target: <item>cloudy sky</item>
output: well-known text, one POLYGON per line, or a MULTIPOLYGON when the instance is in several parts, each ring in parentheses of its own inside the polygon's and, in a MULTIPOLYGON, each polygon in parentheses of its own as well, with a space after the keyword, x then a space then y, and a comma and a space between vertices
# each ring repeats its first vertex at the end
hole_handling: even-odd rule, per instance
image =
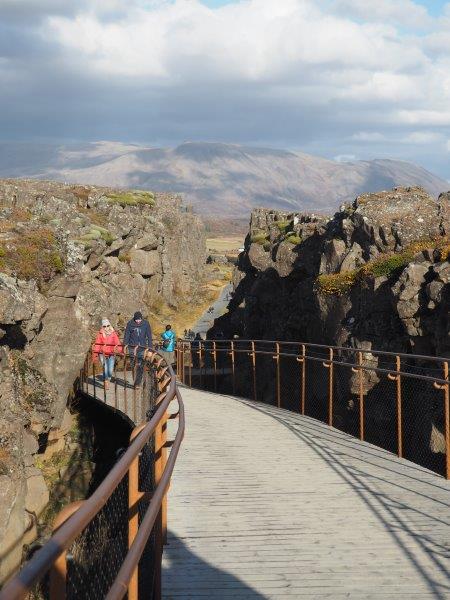
POLYGON ((296 149, 329 157, 354 158, 396 157, 415 161, 450 180, 450 1, 428 0, 69 0, 0 0, 0 136, 2 140, 59 141, 118 140, 170 146, 186 140, 226 141, 296 149))

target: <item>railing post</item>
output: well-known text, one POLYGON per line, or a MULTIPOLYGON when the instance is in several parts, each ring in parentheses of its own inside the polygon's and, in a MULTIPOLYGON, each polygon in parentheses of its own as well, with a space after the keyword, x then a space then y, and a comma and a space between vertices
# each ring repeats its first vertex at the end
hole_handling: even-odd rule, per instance
POLYGON ((192 343, 190 340, 188 345, 189 351, 189 387, 193 388, 192 387, 192 372, 193 358, 192 343))
POLYGON ((253 395, 254 401, 257 401, 257 392, 256 371, 256 361, 255 342, 253 341, 252 340, 251 345, 252 350, 250 354, 252 362, 252 371, 253 391, 253 395))
POLYGON ((443 364, 443 378, 448 382, 445 384, 434 383, 434 387, 443 391, 444 393, 444 430, 446 453, 446 459, 445 476, 447 480, 450 479, 450 399, 449 366, 446 360, 443 364))
MULTIPOLYGON (((49 596, 50 600, 66 600, 67 560, 67 550, 64 550, 53 564, 50 570, 50 585, 49 596)), ((78 510, 83 503, 83 501, 78 501, 68 505, 61 510, 54 521, 53 528, 53 533, 73 514, 78 510)))
POLYGON ((235 358, 234 347, 234 343, 235 342, 231 341, 231 352, 230 352, 232 367, 232 387, 233 395, 235 395, 235 358))
MULTIPOLYGON (((153 600, 161 600, 161 581, 163 541, 162 507, 161 507, 155 522, 155 554, 154 577, 154 591, 153 600)), ((155 476, 155 487, 157 488, 161 479, 163 471, 163 439, 162 420, 156 427, 154 436, 155 456, 154 474, 155 476)))
POLYGON ((216 343, 217 342, 213 341, 213 352, 212 350, 214 369, 214 391, 217 392, 217 360, 216 347, 216 343))
POLYGON ((400 374, 401 370, 401 361, 400 356, 396 355, 396 375, 388 374, 388 378, 392 381, 396 381, 396 395, 397 417, 397 452, 399 457, 403 457, 402 430, 402 395, 401 378, 400 374))
MULTIPOLYGON (((129 516, 128 531, 128 547, 131 547, 138 532, 139 524, 139 519, 138 504, 142 495, 139 490, 139 455, 137 455, 131 464, 129 470, 128 497, 129 516)), ((128 600, 138 600, 138 564, 136 567, 130 580, 128 588, 128 600)), ((137 426, 133 431, 130 437, 130 444, 142 428, 137 426)))
MULTIPOLYGON (((161 441, 162 445, 161 449, 162 457, 162 474, 164 471, 166 466, 167 460, 167 433, 168 413, 166 410, 162 423, 162 439, 161 441)), ((165 493, 162 502, 161 507, 162 543, 167 545, 167 493, 165 493)))
POLYGON ((186 349, 185 342, 183 341, 181 357, 181 362, 182 376, 181 380, 184 385, 185 383, 185 353, 186 349))
POLYGON ((128 352, 128 348, 126 345, 124 348, 124 364, 123 368, 124 386, 124 410, 127 415, 128 402, 127 395, 128 381, 127 368, 128 352))
POLYGON ((333 390, 334 382, 333 363, 334 353, 333 348, 329 348, 329 362, 323 362, 323 366, 329 370, 328 391, 328 423, 331 428, 333 425, 333 390))
POLYGON ((305 413, 305 396, 306 388, 305 384, 306 368, 306 348, 304 344, 301 345, 302 353, 301 357, 296 356, 296 360, 301 364, 301 390, 300 407, 300 411, 303 416, 305 413))
POLYGON ((114 404, 116 410, 118 408, 117 401, 117 384, 116 367, 117 357, 116 348, 114 348, 114 365, 113 369, 114 383, 114 404))
POLYGON ((281 398, 280 375, 280 359, 279 344, 277 341, 276 346, 276 353, 273 357, 273 358, 276 362, 276 383, 277 407, 280 408, 281 406, 281 398))
POLYGON ((363 382, 363 371, 362 367, 363 363, 363 356, 361 350, 358 354, 358 367, 356 368, 352 367, 352 371, 355 373, 358 373, 358 382, 359 410, 359 424, 360 438, 363 442, 364 438, 364 405, 363 382))
POLYGON ((95 400, 97 397, 96 393, 96 389, 95 370, 95 363, 93 359, 92 362, 92 368, 93 386, 93 395, 95 400))
POLYGON ((199 357, 199 387, 202 388, 202 343, 200 340, 199 345, 199 351, 198 349, 199 357))

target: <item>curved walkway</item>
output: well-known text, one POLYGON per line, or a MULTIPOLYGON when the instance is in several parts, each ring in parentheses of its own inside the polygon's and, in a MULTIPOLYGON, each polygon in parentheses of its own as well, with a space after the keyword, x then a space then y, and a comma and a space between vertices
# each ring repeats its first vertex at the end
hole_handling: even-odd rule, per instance
POLYGON ((449 483, 426 470, 309 418, 253 402, 184 388, 182 392, 186 411, 186 433, 169 494, 169 536, 163 559, 163 599, 272 599, 293 598, 324 599, 448 599, 450 595, 449 559, 450 555, 449 483))

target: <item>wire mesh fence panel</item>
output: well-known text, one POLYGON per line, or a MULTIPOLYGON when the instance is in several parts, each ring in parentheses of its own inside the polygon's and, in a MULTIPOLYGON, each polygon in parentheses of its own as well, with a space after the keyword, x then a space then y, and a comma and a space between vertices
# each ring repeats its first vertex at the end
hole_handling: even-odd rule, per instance
MULTIPOLYGON (((424 380, 402 376, 402 453, 403 457, 440 474, 445 475, 445 455, 444 412, 444 393, 435 387, 432 381, 424 380)), ((437 368, 435 372, 436 378, 442 378, 442 372, 437 368)))
POLYGON ((334 353, 334 360, 332 377, 333 384, 331 408, 332 412, 331 422, 334 427, 339 429, 354 436, 359 436, 360 427, 360 398, 359 393, 360 373, 356 370, 355 353, 349 350, 342 349, 334 353))
POLYGON ((324 366, 324 362, 327 360, 328 354, 319 349, 314 352, 314 357, 310 356, 312 354, 309 350, 306 358, 305 387, 305 415, 328 423, 329 382, 329 369, 324 366))
POLYGON ((229 366, 229 342, 221 340, 215 342, 216 362, 216 388, 219 393, 229 393, 229 380, 228 376, 229 366))
POLYGON ((104 598, 112 585, 118 573, 128 551, 128 479, 126 475, 122 480, 104 506, 90 522, 83 532, 74 542, 68 550, 67 557, 67 600, 100 600, 104 598))
POLYGON ((398 398, 397 381, 389 379, 387 373, 376 370, 376 367, 392 371, 395 375, 395 358, 387 357, 376 358, 368 353, 364 353, 363 368, 364 377, 363 381, 364 401, 364 440, 394 453, 398 453, 398 398))
MULTIPOLYGON (((138 572, 139 582, 139 597, 147 597, 151 598, 154 585, 155 543, 155 535, 153 530, 147 542, 143 553, 139 562, 138 572)), ((139 490, 143 492, 153 493, 155 489, 154 464, 155 464, 154 437, 153 435, 149 442, 143 448, 139 461, 139 490)), ((139 520, 139 527, 143 520, 150 503, 150 497, 143 497, 139 502, 138 508, 139 520)))
POLYGON ((302 350, 291 345, 286 345, 280 344, 280 363, 279 367, 280 375, 280 406, 294 412, 301 412, 302 398, 302 365, 298 360, 302 350))
POLYGON ((247 342, 240 342, 236 345, 235 360, 235 386, 237 395, 247 398, 253 398, 253 377, 252 360, 250 355, 251 349, 251 344, 247 342))
POLYGON ((214 387, 215 379, 214 375, 215 371, 214 369, 215 363, 213 341, 207 340, 202 343, 203 349, 203 367, 202 371, 203 389, 210 391, 214 391, 214 387))
POLYGON ((254 343, 255 353, 255 381, 254 386, 256 390, 256 394, 253 393, 251 397, 259 401, 276 406, 277 405, 278 389, 277 376, 278 368, 276 356, 276 345, 273 343, 262 341, 254 343))

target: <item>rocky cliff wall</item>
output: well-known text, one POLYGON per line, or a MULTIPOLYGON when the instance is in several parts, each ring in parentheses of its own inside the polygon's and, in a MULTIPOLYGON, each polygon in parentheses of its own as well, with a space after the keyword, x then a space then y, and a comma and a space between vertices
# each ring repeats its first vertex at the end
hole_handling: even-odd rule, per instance
POLYGON ((185 208, 178 196, 22 180, 2 180, 0 184, 0 521, 0 538, 6 551, 1 555, 0 580, 20 561, 25 530, 38 519, 49 498, 49 491, 37 466, 57 452, 62 452, 71 440, 66 437, 73 424, 66 407, 72 388, 101 317, 107 316, 120 332, 134 311, 140 309, 146 315, 164 303, 176 306, 180 298, 193 301, 204 273, 205 247, 202 224, 199 219, 185 208))
MULTIPOLYGON (((378 356, 367 352, 372 349, 399 352, 450 357, 450 267, 449 262, 450 194, 442 194, 437 202, 420 188, 399 188, 392 191, 358 197, 354 203, 343 207, 333 218, 256 209, 252 214, 246 244, 234 274, 234 295, 227 314, 215 322, 215 329, 222 331, 227 339, 235 335, 245 339, 291 340, 363 349, 372 367, 394 368, 378 356)), ((414 441, 423 449, 420 463, 441 472, 445 443, 443 433, 443 406, 428 389, 424 390, 417 384, 404 387, 404 410, 408 417, 408 443, 414 460, 414 441)), ((370 400, 367 404, 367 422, 371 424, 371 439, 391 450, 393 440, 388 438, 395 415, 388 403, 383 381, 366 371, 363 387, 370 400)), ((358 418, 354 392, 357 388, 356 376, 349 371, 339 377, 339 396, 343 401, 338 418, 342 428, 348 431, 358 418)), ((274 403, 273 364, 258 372, 258 397, 274 403)), ((424 361, 404 361, 404 370, 442 376, 442 371, 424 361)), ((327 391, 320 384, 324 373, 317 372, 314 384, 314 403, 326 407, 327 391)), ((288 369, 283 375, 285 381, 297 384, 288 369)))
POLYGON ((450 356, 449 317, 449 268, 450 194, 442 194, 437 202, 420 188, 397 188, 392 191, 359 196, 352 205, 345 206, 332 218, 314 215, 286 213, 262 209, 252 212, 249 233, 234 276, 234 295, 229 312, 217 325, 228 333, 250 338, 296 340, 319 343, 446 356, 450 356))

